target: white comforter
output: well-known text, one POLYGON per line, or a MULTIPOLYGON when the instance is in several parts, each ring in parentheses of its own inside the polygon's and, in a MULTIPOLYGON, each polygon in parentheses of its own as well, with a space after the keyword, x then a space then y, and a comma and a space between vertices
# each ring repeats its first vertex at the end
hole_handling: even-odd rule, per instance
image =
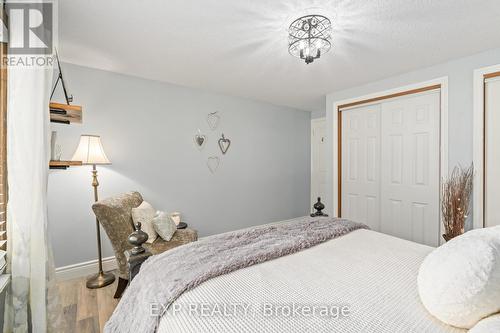
POLYGON ((160 322, 158 333, 187 332, 371 332, 419 332, 463 332, 458 329, 443 324, 429 314, 419 300, 416 279, 420 264, 432 248, 368 230, 358 230, 349 234, 295 254, 246 268, 208 281, 194 289, 183 294, 169 309, 160 322))

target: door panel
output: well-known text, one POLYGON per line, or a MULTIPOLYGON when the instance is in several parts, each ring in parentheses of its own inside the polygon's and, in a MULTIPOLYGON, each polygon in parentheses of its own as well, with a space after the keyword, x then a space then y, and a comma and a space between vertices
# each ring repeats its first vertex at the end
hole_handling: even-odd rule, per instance
POLYGON ((440 92, 436 91, 423 94, 413 95, 372 105, 342 111, 342 162, 341 205, 342 217, 367 224, 374 230, 428 245, 437 246, 439 239, 439 217, 440 137, 440 92))
POLYGON ((425 237, 425 211, 428 204, 412 203, 411 220, 412 231, 413 241, 420 243, 424 243, 426 238, 425 237))
POLYGON ((396 135, 390 135, 389 137, 390 143, 390 147, 388 147, 390 152, 389 156, 390 156, 391 165, 390 172, 390 179, 391 183, 396 184, 402 184, 403 164, 403 137, 400 133, 396 135))
POLYGON ((342 130, 342 201, 342 217, 365 223, 374 230, 380 230, 380 105, 376 105, 357 108, 342 112, 342 127, 347 130, 342 130))
POLYGON ((439 146, 440 97, 439 92, 435 92, 381 103, 381 160, 383 166, 386 161, 390 161, 390 168, 381 167, 381 208, 382 232, 394 235, 405 239, 417 241, 432 246, 437 246, 439 238, 439 146))

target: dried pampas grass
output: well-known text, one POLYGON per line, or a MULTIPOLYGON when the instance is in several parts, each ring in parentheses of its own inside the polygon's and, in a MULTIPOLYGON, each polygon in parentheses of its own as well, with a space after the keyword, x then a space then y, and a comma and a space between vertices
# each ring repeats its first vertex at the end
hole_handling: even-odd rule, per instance
POLYGON ((441 198, 441 207, 445 232, 442 237, 447 241, 464 233, 465 222, 470 211, 470 200, 472 191, 473 175, 473 165, 465 169, 456 166, 447 180, 443 180, 441 198))

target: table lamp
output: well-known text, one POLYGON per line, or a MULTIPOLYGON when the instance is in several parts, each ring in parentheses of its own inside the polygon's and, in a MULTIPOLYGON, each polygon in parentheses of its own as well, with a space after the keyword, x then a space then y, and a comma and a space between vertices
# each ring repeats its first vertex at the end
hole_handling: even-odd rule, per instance
MULTIPOLYGON (((79 144, 72 158, 73 161, 81 161, 83 165, 92 165, 92 185, 94 189, 94 194, 95 202, 98 202, 98 190, 97 190, 99 183, 97 179, 97 172, 96 165, 102 165, 111 164, 104 151, 101 141, 100 136, 94 135, 81 135, 79 144)), ((100 288, 112 284, 116 278, 111 272, 103 272, 102 263, 101 238, 100 235, 100 224, 96 217, 97 242, 98 250, 98 256, 99 272, 96 274, 88 278, 86 284, 87 288, 92 289, 100 288)))

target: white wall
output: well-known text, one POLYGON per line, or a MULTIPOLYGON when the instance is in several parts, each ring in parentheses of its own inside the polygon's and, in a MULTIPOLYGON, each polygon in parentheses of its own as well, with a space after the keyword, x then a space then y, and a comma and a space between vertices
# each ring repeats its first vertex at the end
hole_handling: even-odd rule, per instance
MULTIPOLYGON (((310 211, 310 113, 248 100, 209 93, 187 88, 63 63, 64 74, 75 97, 75 104, 82 104, 84 109, 82 125, 53 125, 53 130, 58 130, 58 141, 62 144, 63 158, 70 158, 78 142, 80 134, 100 134, 105 149, 113 165, 99 168, 100 198, 132 190, 139 190, 157 209, 182 212, 190 226, 197 229, 202 236, 304 215, 310 211), (223 131, 233 141, 229 151, 223 158, 215 142, 223 131), (223 120, 215 132, 210 131, 206 122, 206 114, 218 110, 223 120), (209 138, 204 151, 200 152, 194 145, 193 137, 199 127, 209 138), (221 165, 216 174, 212 175, 205 164, 209 155, 221 156, 221 165)), ((91 207, 93 199, 89 166, 51 171, 49 179, 49 229, 57 267, 96 259, 95 223, 91 207)), ((104 257, 113 255, 108 239, 104 243, 104 257)))
MULTIPOLYGON (((416 83, 427 81, 439 77, 448 76, 449 80, 449 161, 448 165, 450 170, 455 166, 459 164, 466 166, 470 164, 472 160, 473 87, 473 71, 478 68, 500 63, 500 48, 490 51, 451 61, 427 68, 411 72, 379 81, 328 94, 326 98, 327 134, 331 139, 333 131, 333 116, 337 117, 333 109, 333 102, 365 95, 416 83)), ((329 152, 328 181, 333 186, 329 186, 326 200, 328 212, 332 213, 331 209, 334 198, 332 172, 333 174, 333 158, 332 154, 334 141, 329 139, 327 151, 329 152)))

